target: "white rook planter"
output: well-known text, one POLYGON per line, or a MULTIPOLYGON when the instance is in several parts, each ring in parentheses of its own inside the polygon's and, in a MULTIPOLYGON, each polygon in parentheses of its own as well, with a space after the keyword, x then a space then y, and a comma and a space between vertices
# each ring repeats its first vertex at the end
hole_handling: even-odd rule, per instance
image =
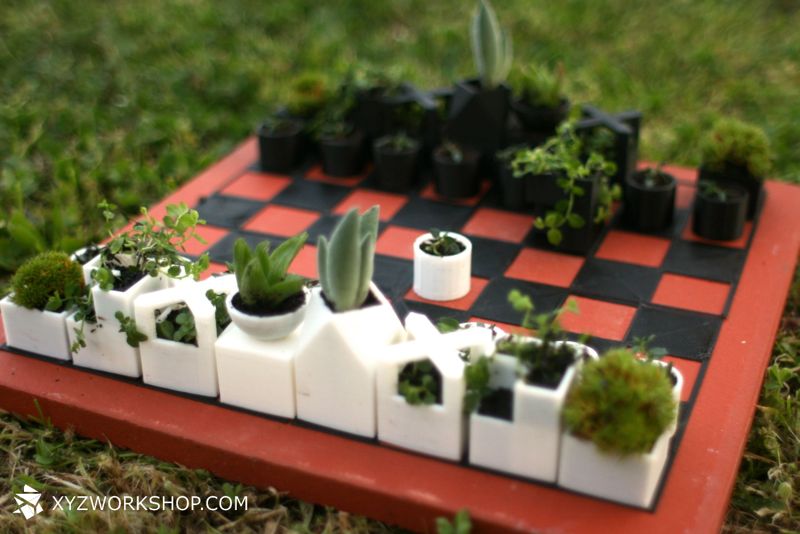
MULTIPOLYGON (((566 370, 559 385, 554 389, 529 384, 517 376, 516 357, 497 353, 491 365, 492 373, 489 387, 510 389, 512 396, 512 408, 511 421, 475 412, 470 417, 470 439, 469 462, 474 465, 549 482, 555 482, 557 477, 560 442, 562 433, 561 420, 561 410, 570 385, 580 364, 580 359, 566 370)), ((589 347, 573 342, 566 342, 577 351, 585 351, 590 357, 597 358, 597 353, 589 347)))
POLYGON ((471 269, 472 245, 469 239, 462 235, 448 231, 447 234, 462 243, 465 249, 458 254, 449 256, 437 256, 424 252, 421 247, 422 243, 433 238, 432 234, 428 233, 422 235, 416 239, 413 245, 414 268, 413 287, 415 292, 425 299, 441 301, 454 300, 463 297, 469 293, 471 284, 471 269))
POLYGON ((295 358, 295 369, 297 414, 300 419, 360 436, 375 437, 377 428, 376 419, 375 371, 379 358, 388 345, 405 340, 405 331, 391 305, 373 283, 370 290, 378 302, 360 309, 335 314, 325 303, 318 287, 313 291, 304 323, 300 333, 301 339, 295 358))
POLYGON ((69 312, 65 311, 58 313, 25 308, 14 303, 11 294, 0 301, 0 305, 7 344, 12 347, 45 356, 61 360, 71 360, 65 320, 69 312))
POLYGON ((232 274, 220 277, 211 278, 201 283, 183 283, 170 288, 141 295, 135 300, 135 316, 137 328, 149 338, 139 346, 144 383, 183 392, 214 397, 218 395, 217 369, 214 346, 217 340, 215 308, 205 295, 208 290, 228 294, 236 291, 236 280, 232 274), (156 313, 185 303, 193 315, 197 334, 197 345, 157 338, 156 313))

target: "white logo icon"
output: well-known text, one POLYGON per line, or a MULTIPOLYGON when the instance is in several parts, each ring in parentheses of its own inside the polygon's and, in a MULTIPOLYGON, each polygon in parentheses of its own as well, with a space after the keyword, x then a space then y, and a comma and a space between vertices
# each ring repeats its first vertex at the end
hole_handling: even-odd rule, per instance
POLYGON ((34 488, 26 484, 23 489, 23 493, 17 493, 14 498, 18 507, 13 513, 17 514, 22 513, 26 520, 27 520, 44 511, 41 503, 40 505, 41 494, 34 488))

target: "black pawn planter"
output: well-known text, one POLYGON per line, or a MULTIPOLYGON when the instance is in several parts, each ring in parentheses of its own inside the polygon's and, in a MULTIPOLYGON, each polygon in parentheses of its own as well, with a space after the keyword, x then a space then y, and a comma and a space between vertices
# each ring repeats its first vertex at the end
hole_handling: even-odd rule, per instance
POLYGON ((320 148, 322 156, 322 162, 323 172, 329 176, 340 177, 346 177, 356 175, 362 171, 364 164, 363 135, 360 132, 356 132, 346 137, 328 138, 322 138, 320 141, 320 148))
POLYGON ((505 144, 507 123, 509 112, 510 88, 504 84, 491 89, 483 89, 479 80, 467 80, 456 84, 450 103, 448 118, 445 128, 445 137, 462 145, 468 146, 480 151, 482 155, 492 155, 505 144))
POLYGON ((478 172, 479 154, 470 150, 463 150, 461 161, 453 161, 445 151, 438 150, 434 151, 435 190, 439 195, 450 198, 467 198, 479 194, 481 184, 478 172))
POLYGON ((724 241, 738 239, 742 235, 746 218, 749 199, 749 193, 744 189, 737 186, 720 184, 720 188, 725 192, 725 198, 720 198, 715 194, 704 191, 701 184, 696 195, 693 216, 693 232, 699 236, 707 239, 724 241))
POLYGON ((568 99, 562 99, 560 105, 553 107, 534 105, 530 105, 525 99, 517 99, 512 102, 511 107, 516 117, 526 132, 537 134, 539 137, 546 138, 554 135, 559 124, 565 120, 570 110, 570 104, 568 99))
POLYGON ((284 127, 272 131, 264 125, 258 128, 259 152, 259 160, 261 170, 275 173, 288 174, 294 169, 298 162, 302 153, 303 139, 302 132, 303 126, 302 122, 295 120, 287 120, 284 127))
POLYGON ((382 189, 394 192, 406 192, 416 184, 417 179, 420 144, 416 141, 413 146, 403 150, 397 150, 388 143, 379 138, 374 145, 374 159, 377 173, 378 183, 382 189))
POLYGON ((747 168, 739 165, 727 163, 721 170, 714 170, 703 167, 699 167, 698 181, 712 181, 720 185, 727 184, 738 186, 746 190, 749 195, 747 214, 747 219, 752 220, 755 216, 763 191, 763 178, 755 176, 748 171, 747 168))
POLYGON ((676 181, 673 176, 663 172, 659 172, 653 176, 648 175, 648 170, 636 172, 632 177, 627 180, 624 197, 623 220, 628 227, 641 232, 658 232, 667 229, 672 223, 674 212, 676 189, 676 181))

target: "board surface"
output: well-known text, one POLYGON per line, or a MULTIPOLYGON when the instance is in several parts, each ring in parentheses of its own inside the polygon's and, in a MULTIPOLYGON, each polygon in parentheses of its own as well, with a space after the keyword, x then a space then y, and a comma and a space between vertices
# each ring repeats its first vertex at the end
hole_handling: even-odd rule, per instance
POLYGON ((714 243, 697 238, 690 232, 690 208, 694 190, 694 170, 666 167, 679 179, 675 225, 660 235, 636 234, 612 221, 586 258, 536 247, 532 238, 532 215, 504 210, 488 182, 478 197, 453 203, 438 198, 428 184, 405 196, 380 190, 372 173, 350 179, 328 178, 312 163, 291 177, 258 173, 255 144, 252 139, 154 208, 158 216, 169 202, 183 201, 197 208, 209 225, 200 231, 208 244, 192 244, 188 254, 210 253, 214 271, 222 271, 238 236, 254 244, 263 239, 280 240, 305 230, 311 237, 292 268, 297 274, 316 277, 315 238, 330 231, 346 209, 381 204, 381 229, 377 244, 375 279, 402 317, 409 311, 513 325, 521 319, 506 302, 507 291, 514 287, 531 296, 540 312, 554 309, 574 298, 581 313, 562 316, 568 331, 593 335, 592 346, 602 349, 653 334, 685 378, 680 423, 661 493, 652 511, 643 511, 581 496, 557 488, 492 473, 237 410, 216 403, 142 387, 141 383, 4 352, 0 353, 0 406, 17 412, 34 413, 34 396, 58 425, 72 425, 87 436, 105 436, 118 445, 213 471, 248 483, 277 486, 303 498, 340 507, 419 530, 431 528, 433 518, 469 506, 476 524, 490 529, 558 529, 570 531, 638 531, 644 528, 668 532, 682 527, 704 532, 718 529, 725 510, 796 259, 800 237, 800 188, 769 182, 762 215, 736 243, 714 243), (432 227, 460 232, 473 239, 473 291, 458 301, 435 303, 422 300, 412 292, 412 240, 432 227))

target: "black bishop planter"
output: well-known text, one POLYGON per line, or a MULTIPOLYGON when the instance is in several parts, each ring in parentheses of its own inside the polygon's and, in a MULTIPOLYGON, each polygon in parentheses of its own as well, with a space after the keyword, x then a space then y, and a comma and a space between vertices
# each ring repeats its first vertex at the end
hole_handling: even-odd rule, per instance
POLYGON ((261 170, 268 172, 287 174, 293 170, 301 158, 303 150, 303 123, 298 120, 287 120, 286 127, 276 131, 269 131, 264 125, 260 126, 257 132, 259 145, 259 160, 261 170))
POLYGON ((676 189, 676 181, 673 176, 662 172, 653 178, 654 183, 647 183, 647 171, 637 171, 627 182, 624 190, 623 221, 629 227, 640 232, 657 232, 667 229, 672 223, 674 212, 676 189))
POLYGON ((735 185, 725 184, 718 184, 725 193, 725 199, 720 199, 715 195, 706 193, 699 187, 696 195, 693 214, 693 232, 702 237, 713 240, 734 240, 741 237, 746 219, 749 199, 749 194, 745 189, 735 185))
POLYGON ((364 164, 363 134, 357 131, 346 137, 338 138, 322 138, 320 141, 320 148, 322 156, 322 164, 324 173, 330 176, 339 177, 346 177, 356 175, 362 171, 364 164))
POLYGON ((722 169, 718 170, 714 170, 704 167, 700 167, 698 173, 698 181, 702 181, 709 180, 721 185, 728 184, 737 186, 743 188, 748 192, 749 196, 747 212, 747 219, 752 220, 755 216, 757 210, 763 193, 763 177, 755 177, 746 167, 736 164, 726 163, 722 169))

